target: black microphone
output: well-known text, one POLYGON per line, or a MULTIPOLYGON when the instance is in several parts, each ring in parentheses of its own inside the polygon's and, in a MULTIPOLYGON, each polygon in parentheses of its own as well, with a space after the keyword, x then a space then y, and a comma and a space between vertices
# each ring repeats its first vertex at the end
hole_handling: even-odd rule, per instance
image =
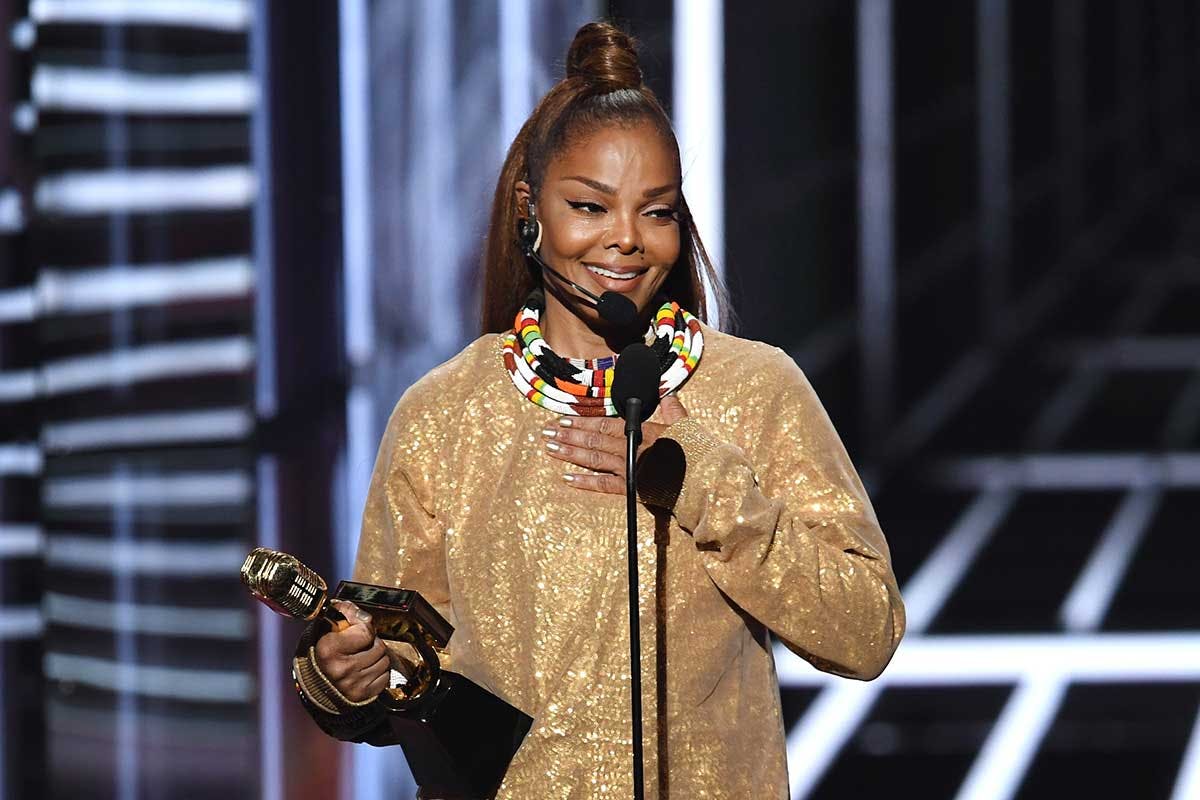
POLYGON ((621 327, 630 326, 637 320, 637 306, 628 298, 618 292, 606 291, 598 296, 572 281, 551 267, 530 247, 526 246, 525 251, 528 256, 545 271, 576 290, 592 301, 600 316, 609 323, 621 327))
POLYGON ((621 352, 616 363, 611 391, 613 402, 618 412, 626 421, 627 432, 635 428, 640 434, 640 423, 653 414, 659 402, 660 373, 658 360, 651 348, 641 343, 627 345, 621 352))

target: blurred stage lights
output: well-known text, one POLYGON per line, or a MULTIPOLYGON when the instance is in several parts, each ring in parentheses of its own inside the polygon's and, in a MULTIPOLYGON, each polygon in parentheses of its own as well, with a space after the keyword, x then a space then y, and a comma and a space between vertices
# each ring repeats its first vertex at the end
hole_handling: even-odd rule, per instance
POLYGON ((31 81, 31 95, 38 108, 77 112, 177 115, 233 115, 250 113, 257 103, 257 88, 251 75, 241 72, 221 72, 171 75, 142 73, 121 69, 44 65, 35 67, 31 81))
POLYGON ((42 213, 73 216, 102 215, 117 213, 159 213, 248 208, 257 193, 257 180, 252 168, 244 165, 227 165, 218 167, 161 169, 118 169, 68 172, 38 181, 34 195, 35 207, 42 213))
POLYGON ((17 232, 23 229, 25 218, 20 194, 15 189, 9 188, 0 189, 0 234, 17 232))
POLYGON ((253 7, 249 0, 30 0, 29 14, 38 24, 114 24, 189 27, 235 32, 248 30, 253 18, 253 7))
POLYGON ((28 51, 36 44, 37 34, 36 26, 32 20, 28 18, 23 18, 14 22, 10 30, 10 40, 14 48, 24 51, 28 51))
POLYGON ((31 102, 20 102, 15 104, 11 113, 11 120, 13 128, 19 133, 28 135, 36 130, 39 120, 39 115, 36 107, 31 102))

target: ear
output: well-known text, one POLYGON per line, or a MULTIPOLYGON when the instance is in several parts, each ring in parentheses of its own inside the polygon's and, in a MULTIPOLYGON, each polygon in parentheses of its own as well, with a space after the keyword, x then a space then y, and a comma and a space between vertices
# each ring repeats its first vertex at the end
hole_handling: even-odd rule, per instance
POLYGON ((515 184, 514 188, 518 210, 518 215, 523 217, 530 201, 532 197, 531 189, 528 183, 523 180, 518 180, 515 184))

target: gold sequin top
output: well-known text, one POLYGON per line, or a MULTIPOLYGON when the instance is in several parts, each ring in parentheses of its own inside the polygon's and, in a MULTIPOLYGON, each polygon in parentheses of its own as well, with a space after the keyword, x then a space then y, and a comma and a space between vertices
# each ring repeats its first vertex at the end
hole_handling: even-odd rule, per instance
MULTIPOLYGON (((870 680, 887 665, 904 631, 904 612, 885 540, 864 489, 824 409, 797 365, 779 349, 705 328, 705 351, 698 370, 677 394, 690 415, 664 434, 679 443, 687 466, 678 480, 641 471, 643 498, 672 508, 643 504, 638 511, 646 796, 664 798, 787 798, 785 739, 769 631, 819 670, 870 680)), ((540 432, 557 417, 519 395, 502 364, 499 335, 484 335, 410 388, 398 402, 383 436, 365 510, 354 580, 417 589, 452 623, 451 666, 531 715, 535 721, 496 796, 507 799, 626 798, 632 795, 625 497, 585 492, 560 479, 567 464, 545 457, 540 432)))

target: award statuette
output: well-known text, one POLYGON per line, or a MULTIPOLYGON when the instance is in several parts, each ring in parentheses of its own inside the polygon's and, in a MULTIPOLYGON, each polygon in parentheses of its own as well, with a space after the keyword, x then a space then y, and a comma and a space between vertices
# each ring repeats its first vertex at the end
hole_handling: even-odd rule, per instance
MULTIPOLYGON (((532 718, 460 674, 442 669, 438 652, 446 647, 454 629, 418 592, 342 580, 331 599, 349 600, 370 614, 379 639, 408 643, 420 658, 404 671, 406 683, 385 689, 372 705, 379 718, 369 738, 359 739, 377 745, 400 744, 415 779, 425 796, 484 798, 494 794, 532 722, 532 718)), ((327 631, 349 624, 331 604, 323 579, 291 555, 258 547, 249 554, 241 570, 241 580, 254 597, 284 616, 312 621, 319 627, 311 642, 327 631)))

